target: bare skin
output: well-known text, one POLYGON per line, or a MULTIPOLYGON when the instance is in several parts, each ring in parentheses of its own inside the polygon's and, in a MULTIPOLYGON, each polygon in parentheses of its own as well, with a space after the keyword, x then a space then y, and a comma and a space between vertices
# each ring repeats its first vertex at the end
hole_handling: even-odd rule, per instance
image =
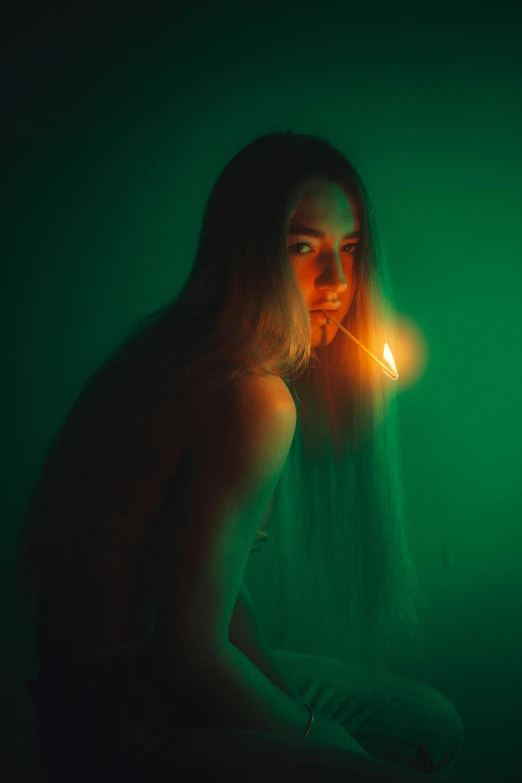
MULTIPOLYGON (((290 260, 310 314, 312 347, 324 347, 333 341, 339 328, 331 322, 327 323, 324 315, 316 310, 326 302, 341 302, 340 308, 331 312, 340 323, 349 311, 355 291, 354 258, 361 238, 345 236, 360 231, 360 221, 357 204, 352 195, 336 184, 320 179, 313 179, 308 184, 291 219, 288 237, 288 251, 290 260), (312 228, 324 236, 311 236, 301 228, 312 228)), ((266 365, 266 369, 275 370, 274 366, 266 365)))
MULTIPOLYGON (((357 205, 349 193, 345 193, 340 186, 321 180, 312 180, 306 189, 292 217, 288 237, 288 250, 290 259, 310 314, 312 329, 312 343, 314 347, 327 345, 333 340, 338 328, 330 322, 327 326, 325 317, 312 311, 328 301, 333 302, 340 301, 342 306, 331 314, 341 322, 349 310, 354 293, 353 266, 358 239, 344 236, 360 229, 357 205), (298 226, 305 226, 324 233, 323 237, 306 235, 298 226)), ((195 397, 185 410, 165 410, 157 406, 152 417, 146 416, 143 421, 142 443, 164 467, 166 475, 173 475, 181 459, 186 440, 194 436, 191 428, 197 410, 195 397), (179 439, 173 436, 179 431, 179 439)), ((209 406, 218 398, 208 386, 205 404, 209 406)), ((273 497, 259 528, 266 529, 273 502, 273 497)), ((97 644, 105 648, 103 654, 107 654, 110 645, 98 640, 97 644)), ((97 655, 87 651, 84 646, 83 653, 86 660, 97 655)), ((136 477, 133 473, 132 484, 136 484, 136 477)))
MULTIPOLYGON (((354 296, 354 258, 360 238, 343 238, 347 235, 360 230, 360 223, 356 201, 337 184, 317 179, 309 183, 292 217, 288 237, 289 257, 309 310, 313 310, 326 301, 341 302, 341 307, 331 314, 341 322, 348 312, 354 296), (324 233, 324 238, 309 236, 307 232, 297 231, 299 226, 310 227, 324 233)), ((321 313, 311 312, 312 336, 312 347, 328 345, 335 337, 338 327, 332 323, 328 323, 321 313)))

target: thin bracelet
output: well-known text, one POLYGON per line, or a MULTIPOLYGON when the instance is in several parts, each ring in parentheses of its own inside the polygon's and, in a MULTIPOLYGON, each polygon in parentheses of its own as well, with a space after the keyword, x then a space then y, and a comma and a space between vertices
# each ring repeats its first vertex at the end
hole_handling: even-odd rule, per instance
POLYGON ((306 738, 309 734, 313 723, 314 717, 313 711, 311 706, 308 704, 303 705, 309 710, 310 714, 310 721, 307 727, 306 731, 303 736, 303 738, 306 738))

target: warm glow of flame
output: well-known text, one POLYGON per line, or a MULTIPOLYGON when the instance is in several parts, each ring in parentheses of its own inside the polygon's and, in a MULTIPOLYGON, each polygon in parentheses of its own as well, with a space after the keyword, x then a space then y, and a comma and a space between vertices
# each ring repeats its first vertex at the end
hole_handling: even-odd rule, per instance
POLYGON ((384 359, 392 369, 396 375, 397 373, 398 375, 392 352, 387 343, 385 343, 384 347, 384 351, 383 353, 384 359))

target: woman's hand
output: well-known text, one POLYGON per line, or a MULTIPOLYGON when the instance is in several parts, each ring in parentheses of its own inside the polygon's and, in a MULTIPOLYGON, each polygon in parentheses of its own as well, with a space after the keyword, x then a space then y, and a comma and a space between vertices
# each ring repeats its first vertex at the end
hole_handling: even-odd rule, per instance
POLYGON ((309 734, 306 739, 315 742, 341 748, 359 754, 369 756, 368 752, 363 749, 355 739, 339 724, 323 716, 314 713, 314 720, 309 734))

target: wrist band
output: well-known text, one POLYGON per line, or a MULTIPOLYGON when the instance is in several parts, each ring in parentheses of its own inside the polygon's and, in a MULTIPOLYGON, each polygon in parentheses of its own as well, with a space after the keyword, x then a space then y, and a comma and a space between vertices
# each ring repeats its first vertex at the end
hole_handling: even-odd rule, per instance
POLYGON ((312 726, 314 718, 312 707, 308 704, 303 705, 309 710, 310 714, 310 721, 305 732, 302 738, 306 738, 310 732, 310 730, 312 726))

